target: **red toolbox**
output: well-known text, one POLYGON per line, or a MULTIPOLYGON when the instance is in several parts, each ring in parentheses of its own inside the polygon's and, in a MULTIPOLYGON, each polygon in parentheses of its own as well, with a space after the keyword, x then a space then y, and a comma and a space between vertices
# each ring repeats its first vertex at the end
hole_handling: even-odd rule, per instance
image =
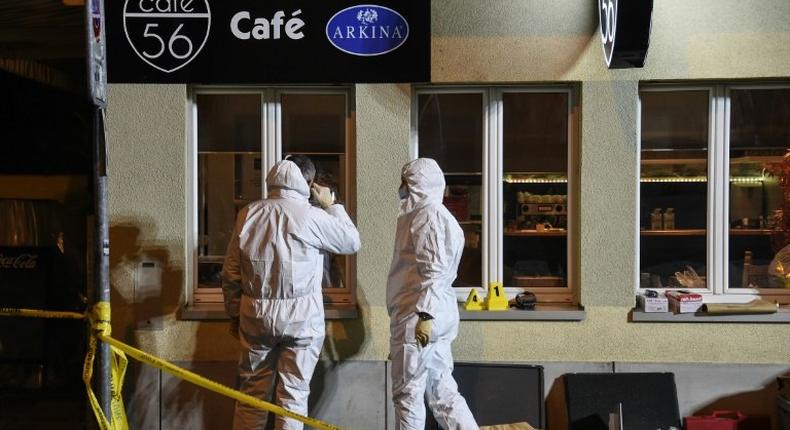
POLYGON ((684 418, 684 430, 767 430, 771 428, 771 424, 770 417, 766 415, 747 415, 739 411, 715 411, 709 416, 693 416, 684 418))

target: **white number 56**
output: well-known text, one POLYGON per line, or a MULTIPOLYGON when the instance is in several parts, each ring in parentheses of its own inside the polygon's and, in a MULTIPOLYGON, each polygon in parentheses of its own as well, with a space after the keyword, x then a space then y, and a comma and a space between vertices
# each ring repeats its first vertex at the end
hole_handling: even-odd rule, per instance
MULTIPOLYGON (((166 47, 171 55, 177 59, 184 59, 190 56, 193 50, 193 45, 190 39, 186 36, 179 34, 184 24, 180 24, 170 37, 166 47), (186 53, 181 54, 177 53, 174 46, 176 41, 181 40, 187 45, 186 53)), ((165 51, 166 45, 163 38, 150 30, 157 29, 159 24, 154 23, 150 23, 146 25, 143 36, 147 38, 153 38, 157 40, 159 45, 159 50, 155 53, 150 53, 143 51, 142 53, 146 58, 153 59, 159 58, 165 51)))

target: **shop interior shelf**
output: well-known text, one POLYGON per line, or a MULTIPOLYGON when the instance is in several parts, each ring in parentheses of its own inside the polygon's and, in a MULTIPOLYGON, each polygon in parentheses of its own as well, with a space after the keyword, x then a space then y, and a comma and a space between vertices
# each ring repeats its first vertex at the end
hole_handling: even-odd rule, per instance
MULTIPOLYGON (((652 158, 642 157, 641 164, 646 165, 681 164, 707 164, 708 160, 707 158, 695 157, 683 157, 673 158, 670 156, 659 158, 652 158)), ((767 163, 781 162, 782 158, 782 155, 769 155, 767 156, 746 156, 731 158, 730 164, 744 164, 767 163)), ((646 152, 672 154, 673 151, 661 150, 648 150, 644 149, 640 152, 644 153, 646 152)))
MULTIPOLYGON (((703 236, 707 233, 705 229, 677 229, 675 230, 641 230, 641 236, 703 236)), ((730 234, 734 236, 767 236, 771 234, 773 230, 767 229, 731 229, 730 234)))
POLYGON ((769 229, 730 229, 730 235, 737 236, 770 236, 774 230, 769 229))
POLYGON ((567 230, 562 230, 550 230, 546 231, 526 230, 507 230, 504 232, 504 236, 511 237, 534 237, 557 236, 567 236, 567 230))

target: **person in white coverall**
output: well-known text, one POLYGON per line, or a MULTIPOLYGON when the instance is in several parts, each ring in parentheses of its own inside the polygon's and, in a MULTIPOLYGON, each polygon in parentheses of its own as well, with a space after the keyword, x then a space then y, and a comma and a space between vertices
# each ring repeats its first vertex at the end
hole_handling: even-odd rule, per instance
MULTIPOLYGON (((315 207, 308 202, 315 168, 309 158, 297 156, 277 163, 267 175, 268 198, 251 203, 239 212, 223 268, 223 290, 226 311, 231 318, 231 333, 239 337, 242 350, 238 369, 241 392, 269 402, 274 389, 274 403, 296 413, 307 415, 310 380, 318 360, 325 334, 324 312, 321 288, 323 272, 323 251, 335 254, 352 254, 360 249, 359 234, 342 205, 333 204, 328 188, 312 187, 312 192, 323 208, 315 207)), ((268 413, 237 402, 232 429, 265 429, 268 413)), ((275 429, 303 429, 303 423, 277 415, 275 429)))
POLYGON ((425 399, 442 429, 478 429, 477 425, 452 376, 453 363, 451 344, 458 332, 459 320, 457 300, 452 287, 464 246, 464 234, 458 223, 442 203, 445 186, 443 173, 434 159, 421 158, 406 164, 402 171, 400 214, 398 218, 394 253, 387 285, 387 305, 390 318, 392 374, 396 429, 423 430, 425 426, 425 399))

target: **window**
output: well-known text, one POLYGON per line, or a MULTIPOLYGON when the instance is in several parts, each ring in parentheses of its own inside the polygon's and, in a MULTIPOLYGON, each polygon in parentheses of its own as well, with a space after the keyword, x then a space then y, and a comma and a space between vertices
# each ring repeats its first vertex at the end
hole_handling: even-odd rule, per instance
POLYGON ((639 225, 640 233, 638 289, 687 288, 705 294, 708 301, 745 301, 758 294, 783 302, 790 300, 790 290, 785 288, 790 272, 790 249, 782 251, 790 242, 790 219, 783 218, 784 208, 790 209, 790 158, 786 157, 790 144, 790 87, 774 86, 711 85, 690 87, 646 86, 640 90, 641 143, 639 225))
POLYGON ((460 223, 465 235, 465 246, 455 284, 459 297, 464 299, 472 287, 486 288, 490 282, 501 282, 510 295, 523 290, 534 292, 541 302, 572 303, 574 281, 573 264, 574 204, 572 199, 575 177, 576 132, 573 90, 569 87, 519 88, 450 88, 426 87, 416 89, 413 111, 413 156, 434 158, 444 171, 447 185, 443 202, 460 223))
MULTIPOLYGON (((220 275, 226 249, 238 211, 251 202, 266 196, 265 177, 270 167, 285 154, 306 154, 315 162, 318 172, 317 179, 332 187, 353 218, 355 203, 355 181, 349 160, 352 132, 351 91, 340 88, 279 88, 234 90, 212 89, 196 89, 192 95, 192 156, 194 185, 190 202, 195 285, 192 303, 216 303, 222 301, 220 275)), ((328 273, 324 280, 324 300, 331 303, 353 303, 354 257, 335 256, 330 263, 328 273)))
POLYGON ((704 89, 690 89, 683 91, 643 91, 641 95, 641 130, 640 215, 640 288, 658 288, 671 287, 677 271, 681 270, 694 271, 700 275, 699 289, 706 289, 707 250, 708 155, 709 141, 712 135, 709 131, 709 114, 711 99, 709 91, 704 89))

